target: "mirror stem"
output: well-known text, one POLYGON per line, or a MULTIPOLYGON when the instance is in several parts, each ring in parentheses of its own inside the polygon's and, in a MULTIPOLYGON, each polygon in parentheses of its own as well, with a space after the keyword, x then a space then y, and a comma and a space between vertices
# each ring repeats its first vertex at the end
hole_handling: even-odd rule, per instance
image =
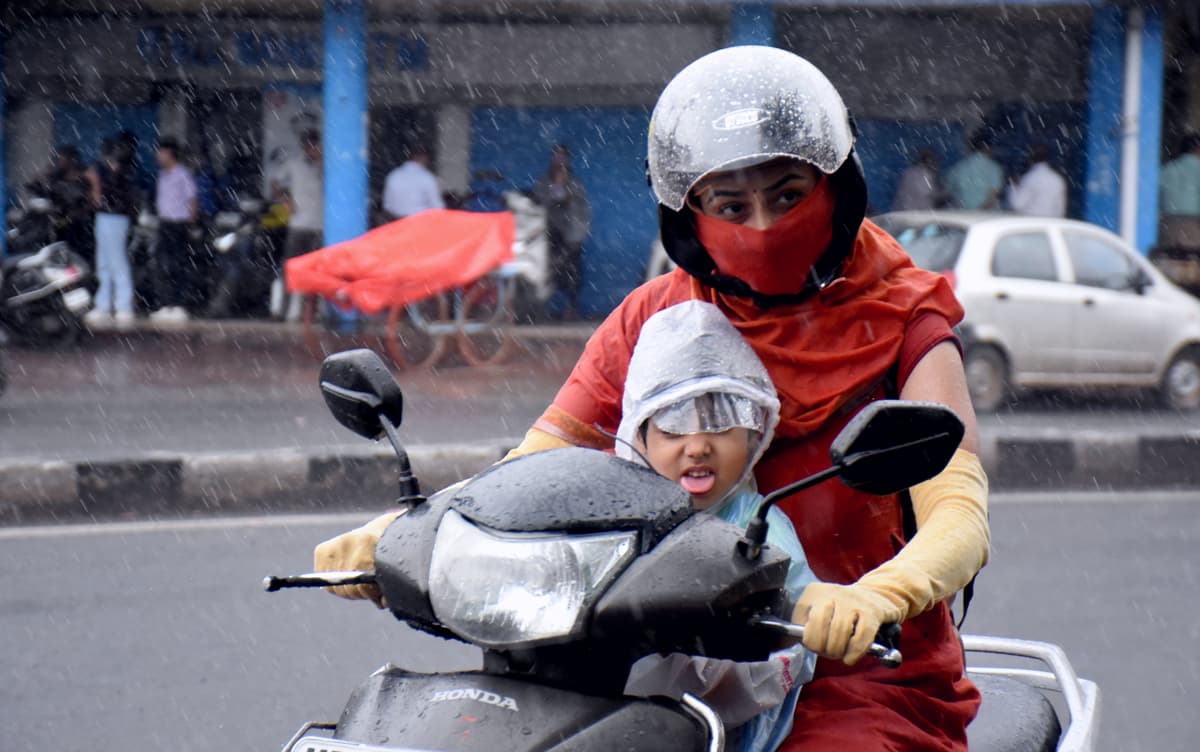
POLYGON ((399 497, 396 503, 401 504, 409 503, 415 505, 425 502, 426 498, 420 491, 418 479, 413 475, 407 453, 401 445, 397 426, 393 425, 387 417, 380 415, 380 422, 397 456, 399 467, 399 497))
POLYGON ((776 502, 815 485, 839 474, 843 465, 838 464, 778 489, 766 496, 759 506, 756 516, 748 525, 744 537, 737 543, 737 552, 748 561, 758 560, 766 540, 769 527, 767 516, 770 509, 776 502))

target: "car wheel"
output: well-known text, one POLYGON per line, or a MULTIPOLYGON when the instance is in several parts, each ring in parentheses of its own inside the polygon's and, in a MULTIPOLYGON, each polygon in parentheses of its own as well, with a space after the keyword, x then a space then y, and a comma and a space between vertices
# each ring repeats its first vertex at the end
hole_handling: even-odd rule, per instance
POLYGON ((965 357, 964 366, 967 384, 974 409, 981 413, 992 413, 1005 402, 1009 394, 1008 373, 1008 365, 1003 355, 993 347, 976 347, 968 350, 965 357))
POLYGON ((1162 399, 1166 407, 1176 410, 1200 410, 1200 347, 1192 346, 1177 354, 1165 371, 1160 388, 1162 399))

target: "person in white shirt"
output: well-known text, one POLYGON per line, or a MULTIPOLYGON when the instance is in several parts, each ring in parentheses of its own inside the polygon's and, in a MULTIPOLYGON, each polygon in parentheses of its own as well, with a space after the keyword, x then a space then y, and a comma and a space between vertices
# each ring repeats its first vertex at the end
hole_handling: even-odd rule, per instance
POLYGON ((445 208, 436 176, 429 169, 429 155, 423 147, 416 147, 411 150, 408 160, 390 172, 387 177, 385 183, 382 205, 390 220, 401 219, 429 209, 440 209, 445 208))
POLYGON ((1033 216, 1054 217, 1066 217, 1067 185, 1065 179, 1049 163, 1048 148, 1043 144, 1035 144, 1030 149, 1028 162, 1030 166, 1017 182, 1010 184, 1007 197, 1009 207, 1016 213, 1033 216))
MULTIPOLYGON (((324 206, 322 149, 320 133, 310 130, 303 133, 300 140, 303 153, 287 161, 279 174, 280 185, 276 186, 278 197, 285 202, 290 211, 284 251, 287 259, 305 254, 323 247, 323 218, 324 206)), ((302 310, 302 296, 292 295, 285 316, 288 321, 299 320, 302 310)))

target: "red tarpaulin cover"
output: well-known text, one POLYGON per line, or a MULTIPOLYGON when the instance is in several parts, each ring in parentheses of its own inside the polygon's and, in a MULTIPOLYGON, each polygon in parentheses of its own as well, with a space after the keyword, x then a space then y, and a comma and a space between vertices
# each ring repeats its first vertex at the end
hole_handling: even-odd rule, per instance
POLYGON ((511 212, 484 213, 433 209, 383 225, 358 237, 288 260, 284 266, 288 291, 318 295, 338 303, 351 303, 363 312, 374 314, 395 306, 419 301, 441 291, 466 285, 513 258, 515 227, 511 212))

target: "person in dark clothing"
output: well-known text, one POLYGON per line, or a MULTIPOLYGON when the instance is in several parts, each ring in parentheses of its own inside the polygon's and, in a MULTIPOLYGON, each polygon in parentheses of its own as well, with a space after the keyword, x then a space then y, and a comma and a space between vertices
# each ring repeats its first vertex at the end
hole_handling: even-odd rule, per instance
POLYGON ((95 265, 95 254, 92 225, 93 221, 90 197, 90 185, 77 148, 71 144, 55 148, 53 164, 46 174, 30 186, 35 192, 48 198, 53 204, 55 211, 55 239, 65 242, 91 265, 95 265))
POLYGON ((110 138, 104 142, 101 159, 87 173, 92 204, 96 211, 95 220, 96 273, 99 282, 94 308, 84 319, 89 326, 102 326, 111 321, 120 329, 130 327, 134 321, 132 277, 126 250, 132 218, 137 212, 138 194, 133 180, 132 167, 132 154, 126 141, 110 138))
POLYGON ((533 198, 547 210, 547 232, 549 236, 551 276, 557 292, 567 298, 561 315, 563 319, 571 319, 575 317, 582 278, 582 246, 590 230, 591 216, 590 206, 585 188, 571 170, 571 152, 564 144, 553 146, 549 170, 534 188, 533 198))

